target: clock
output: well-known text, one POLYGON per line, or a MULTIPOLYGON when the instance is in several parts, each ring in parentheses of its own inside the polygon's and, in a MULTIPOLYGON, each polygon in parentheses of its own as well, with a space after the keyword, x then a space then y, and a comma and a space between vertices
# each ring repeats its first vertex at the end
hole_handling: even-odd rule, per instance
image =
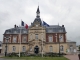
POLYGON ((38 25, 35 26, 38 27, 38 25))

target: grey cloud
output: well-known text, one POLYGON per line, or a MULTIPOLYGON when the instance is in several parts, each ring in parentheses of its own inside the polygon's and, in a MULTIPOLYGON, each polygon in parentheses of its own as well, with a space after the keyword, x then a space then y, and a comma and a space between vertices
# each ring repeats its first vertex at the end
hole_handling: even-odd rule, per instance
POLYGON ((80 0, 33 0, 35 1, 31 0, 0 0, 0 8, 1 6, 0 11, 0 26, 1 24, 0 29, 1 33, 0 35, 0 39, 1 41, 3 37, 2 36, 2 35, 6 29, 12 28, 14 25, 15 24, 20 25, 21 21, 21 19, 27 23, 29 25, 32 23, 36 16, 36 11, 38 4, 39 1, 40 10, 41 14, 39 15, 41 15, 41 19, 45 21, 49 24, 52 25, 60 23, 58 24, 60 25, 64 24, 65 27, 67 32, 67 39, 69 40, 76 41, 78 45, 80 43, 79 38, 80 40, 79 36, 80 38, 80 31, 79 33, 80 29, 80 6, 79 8, 80 4, 80 0))

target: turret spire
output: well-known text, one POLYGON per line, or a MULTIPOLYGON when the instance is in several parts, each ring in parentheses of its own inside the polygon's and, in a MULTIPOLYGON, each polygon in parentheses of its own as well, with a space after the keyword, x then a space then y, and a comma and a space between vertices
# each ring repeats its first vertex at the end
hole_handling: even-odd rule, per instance
POLYGON ((40 14, 39 5, 36 12, 38 18, 39 16, 40 18, 40 14))

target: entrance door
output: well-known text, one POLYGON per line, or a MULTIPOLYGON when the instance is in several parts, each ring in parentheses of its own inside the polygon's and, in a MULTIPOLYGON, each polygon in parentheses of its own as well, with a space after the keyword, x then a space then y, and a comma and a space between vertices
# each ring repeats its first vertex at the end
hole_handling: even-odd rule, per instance
POLYGON ((38 54, 39 52, 39 47, 37 46, 35 46, 34 51, 35 54, 38 54))

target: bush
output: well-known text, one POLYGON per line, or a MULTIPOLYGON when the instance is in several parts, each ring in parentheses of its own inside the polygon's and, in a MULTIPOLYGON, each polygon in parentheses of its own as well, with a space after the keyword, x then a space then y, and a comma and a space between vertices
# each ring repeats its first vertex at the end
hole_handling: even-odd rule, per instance
MULTIPOLYGON (((45 56, 52 57, 58 57, 59 55, 59 53, 47 52, 49 53, 47 53, 43 56, 47 57, 45 56)), ((67 55, 64 53, 60 53, 60 56, 67 55)))
POLYGON ((7 55, 7 56, 11 57, 15 57, 13 56, 18 57, 17 53, 10 53, 8 54, 7 55))

